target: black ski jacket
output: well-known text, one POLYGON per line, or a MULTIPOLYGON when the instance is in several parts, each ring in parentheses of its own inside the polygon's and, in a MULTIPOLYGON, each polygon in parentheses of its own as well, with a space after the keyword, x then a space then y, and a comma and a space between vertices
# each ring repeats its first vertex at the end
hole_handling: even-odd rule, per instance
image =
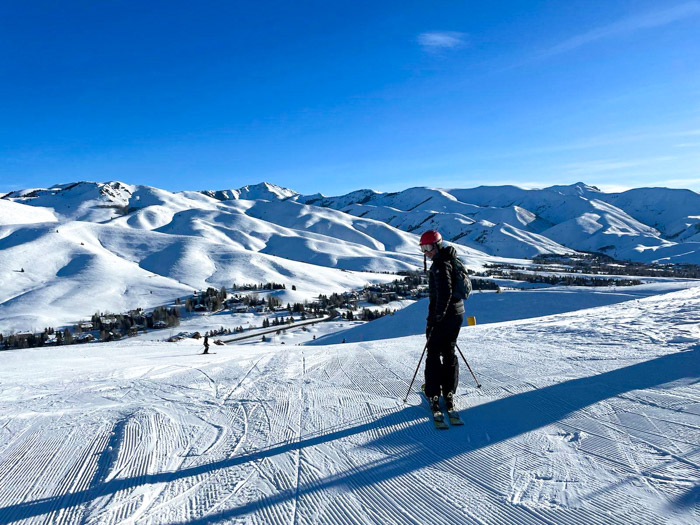
POLYGON ((464 314, 465 310, 463 300, 452 297, 453 291, 453 268, 452 261, 456 256, 456 251, 451 245, 440 249, 432 260, 432 264, 429 271, 429 299, 428 326, 433 326, 443 320, 446 316, 454 314, 464 314))

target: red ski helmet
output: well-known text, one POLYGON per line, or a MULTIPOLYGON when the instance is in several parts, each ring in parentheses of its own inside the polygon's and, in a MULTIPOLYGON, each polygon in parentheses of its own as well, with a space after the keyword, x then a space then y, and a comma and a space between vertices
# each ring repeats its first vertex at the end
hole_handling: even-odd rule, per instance
POLYGON ((439 248, 443 240, 441 235, 438 231, 434 230, 428 230, 421 235, 420 242, 419 244, 422 246, 425 245, 435 245, 439 248))

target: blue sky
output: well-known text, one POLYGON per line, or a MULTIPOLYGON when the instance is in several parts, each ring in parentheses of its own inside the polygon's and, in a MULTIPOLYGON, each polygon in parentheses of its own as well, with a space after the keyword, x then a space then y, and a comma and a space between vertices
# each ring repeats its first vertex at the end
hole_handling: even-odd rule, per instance
POLYGON ((339 194, 365 187, 391 192, 413 186, 471 187, 483 184, 514 184, 529 187, 585 182, 608 190, 645 186, 683 187, 700 191, 700 1, 629 0, 389 2, 300 1, 211 2, 41 1, 3 0, 0 11, 0 191, 82 180, 118 180, 173 190, 234 188, 266 180, 305 193, 339 194))

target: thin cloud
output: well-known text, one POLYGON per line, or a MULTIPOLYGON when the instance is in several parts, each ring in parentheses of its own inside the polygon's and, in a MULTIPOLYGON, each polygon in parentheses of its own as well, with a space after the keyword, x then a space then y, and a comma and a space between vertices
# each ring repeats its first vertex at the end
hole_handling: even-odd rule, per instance
POLYGON ((642 30, 667 25, 694 16, 700 15, 700 2, 692 1, 666 9, 629 17, 608 25, 597 28, 570 38, 539 53, 537 58, 541 59, 568 52, 593 42, 609 38, 633 33, 642 30))
POLYGON ((668 156, 663 157, 645 158, 641 159, 623 160, 611 159, 588 161, 568 164, 561 167, 569 173, 578 174, 585 174, 598 173, 612 171, 625 170, 630 168, 641 167, 677 160, 678 157, 668 156))
POLYGON ((601 147, 659 139, 685 137, 692 137, 700 135, 700 130, 695 129, 670 132, 656 132, 645 130, 632 131, 624 133, 598 135, 572 142, 532 148, 495 156, 499 158, 515 157, 519 156, 561 152, 562 151, 591 149, 601 147))
POLYGON ((678 179, 671 179, 663 181, 666 184, 675 186, 679 186, 683 187, 691 185, 700 185, 700 178, 682 178, 678 179))
POLYGON ((619 185, 615 184, 596 184, 595 186, 600 190, 605 193, 621 193, 629 190, 633 188, 632 186, 619 185))
POLYGON ((658 179, 645 185, 648 187, 662 187, 680 189, 685 189, 693 191, 696 193, 700 193, 700 178, 694 177, 689 177, 685 178, 663 179, 658 179))
POLYGON ((466 43, 466 39, 467 35, 465 33, 450 31, 439 31, 435 32, 427 32, 420 34, 417 38, 419 45, 426 51, 433 52, 458 48, 463 47, 466 43))

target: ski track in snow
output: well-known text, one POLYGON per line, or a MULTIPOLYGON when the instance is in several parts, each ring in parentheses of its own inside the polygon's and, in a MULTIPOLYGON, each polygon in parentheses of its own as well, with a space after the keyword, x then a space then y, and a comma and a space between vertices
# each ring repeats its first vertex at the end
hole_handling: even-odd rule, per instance
POLYGON ((324 347, 277 346, 261 347, 229 346, 210 356, 197 356, 198 343, 125 342, 0 353, 0 523, 249 523, 254 524, 439 523, 697 523, 700 519, 700 286, 683 291, 553 316, 462 329, 459 344, 484 387, 478 391, 462 362, 457 404, 467 425, 440 432, 433 429, 426 404, 417 393, 422 371, 406 406, 402 402, 425 340, 417 336, 324 347))

